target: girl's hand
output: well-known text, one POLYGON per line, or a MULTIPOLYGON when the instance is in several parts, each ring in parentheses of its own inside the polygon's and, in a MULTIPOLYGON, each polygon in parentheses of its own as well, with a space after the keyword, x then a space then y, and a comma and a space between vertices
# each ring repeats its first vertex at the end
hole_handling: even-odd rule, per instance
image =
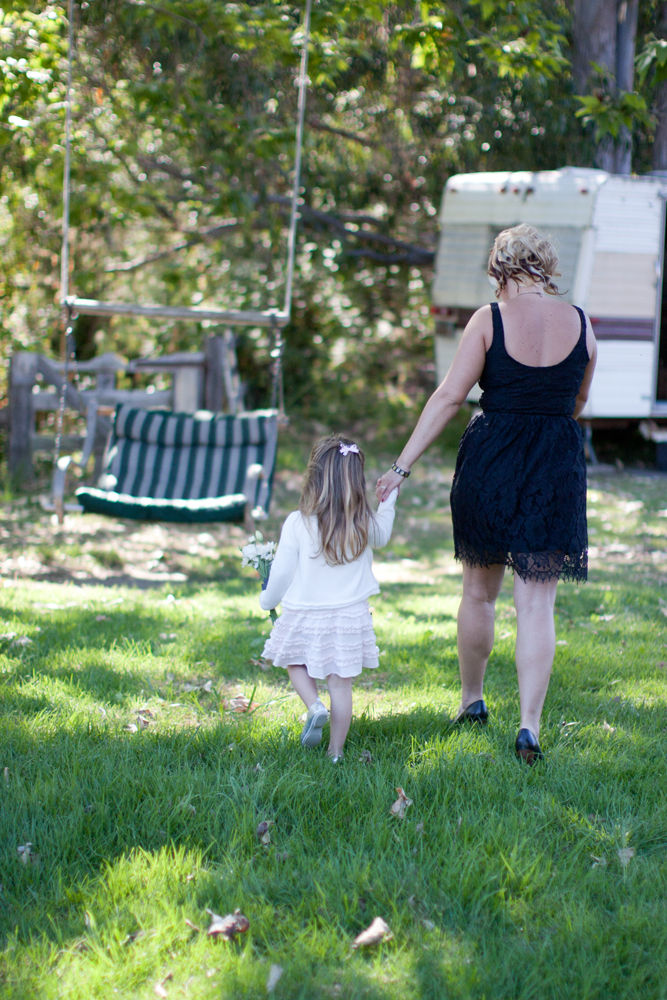
POLYGON ((405 478, 401 476, 391 469, 378 479, 376 486, 376 497, 380 503, 389 496, 393 489, 400 490, 405 478))

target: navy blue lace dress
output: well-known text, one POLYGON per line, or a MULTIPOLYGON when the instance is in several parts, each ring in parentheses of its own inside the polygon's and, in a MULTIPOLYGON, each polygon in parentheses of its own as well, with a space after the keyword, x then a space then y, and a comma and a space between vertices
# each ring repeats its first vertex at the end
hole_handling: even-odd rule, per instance
POLYGON ((499 563, 510 567, 524 580, 543 581, 558 578, 580 581, 587 579, 586 466, 581 429, 572 416, 588 360, 585 317, 580 308, 581 328, 580 338, 569 356, 557 365, 543 367, 525 366, 511 357, 506 350, 500 307, 495 302, 492 307, 493 339, 479 384, 484 391, 479 402, 483 412, 473 419, 461 438, 451 496, 456 558, 474 566, 486 567, 499 563))

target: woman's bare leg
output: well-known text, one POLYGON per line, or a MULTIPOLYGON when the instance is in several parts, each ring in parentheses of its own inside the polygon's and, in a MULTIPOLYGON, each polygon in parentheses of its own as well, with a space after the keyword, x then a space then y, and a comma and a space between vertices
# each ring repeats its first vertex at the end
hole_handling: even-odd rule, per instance
POLYGON ((308 710, 318 698, 316 681, 308 674, 307 669, 305 665, 290 665, 287 669, 293 687, 302 700, 308 710))
POLYGON ((352 678, 345 678, 332 674, 326 678, 331 700, 330 709, 330 740, 328 750, 329 756, 336 756, 341 755, 350 726, 352 715, 352 678))
POLYGON ((462 695, 458 715, 473 702, 483 698, 483 683, 485 671, 494 642, 495 603, 501 588, 505 567, 502 563, 487 568, 473 566, 463 563, 463 594, 458 613, 457 637, 459 665, 461 677, 462 695))
POLYGON ((558 579, 544 582, 523 581, 515 573, 514 584, 514 598, 517 615, 516 661, 521 707, 521 728, 528 728, 538 739, 541 714, 549 683, 555 652, 554 609, 558 579))

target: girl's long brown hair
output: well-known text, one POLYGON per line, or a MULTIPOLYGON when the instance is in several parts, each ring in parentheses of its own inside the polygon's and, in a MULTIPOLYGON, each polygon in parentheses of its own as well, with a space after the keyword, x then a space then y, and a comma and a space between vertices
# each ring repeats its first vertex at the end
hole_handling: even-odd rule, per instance
POLYGON ((354 560, 361 555, 368 545, 369 524, 373 514, 367 498, 364 470, 365 457, 362 451, 341 454, 340 444, 351 445, 352 441, 340 435, 332 435, 316 442, 310 455, 299 505, 300 512, 305 516, 316 516, 320 541, 320 551, 329 565, 340 565, 354 560))

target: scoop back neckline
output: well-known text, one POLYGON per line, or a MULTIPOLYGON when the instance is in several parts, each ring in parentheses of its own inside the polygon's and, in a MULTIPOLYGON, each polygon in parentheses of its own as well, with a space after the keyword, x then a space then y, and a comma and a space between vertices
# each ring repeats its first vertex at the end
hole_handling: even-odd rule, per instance
POLYGON ((551 365, 531 365, 521 362, 510 354, 506 347, 504 323, 502 318, 502 314, 498 303, 493 303, 497 308, 502 334, 502 346, 505 353, 512 362, 522 367, 534 370, 547 370, 559 367, 569 361, 579 345, 584 328, 580 313, 576 306, 573 306, 577 312, 580 322, 580 330, 578 338, 575 344, 566 357, 559 362, 551 365))

